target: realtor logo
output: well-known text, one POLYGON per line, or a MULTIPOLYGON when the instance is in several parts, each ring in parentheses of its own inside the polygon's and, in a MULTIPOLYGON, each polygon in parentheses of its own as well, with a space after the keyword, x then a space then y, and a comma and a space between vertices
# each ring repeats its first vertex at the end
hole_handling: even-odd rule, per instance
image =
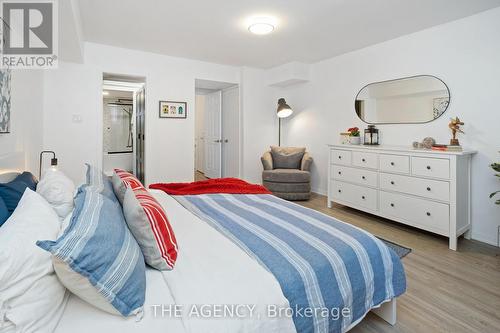
POLYGON ((57 5, 56 0, 41 0, 37 1, 21 0, 2 0, 0 5, 2 22, 1 29, 2 46, 1 55, 1 62, 0 67, 5 68, 57 68, 57 5))

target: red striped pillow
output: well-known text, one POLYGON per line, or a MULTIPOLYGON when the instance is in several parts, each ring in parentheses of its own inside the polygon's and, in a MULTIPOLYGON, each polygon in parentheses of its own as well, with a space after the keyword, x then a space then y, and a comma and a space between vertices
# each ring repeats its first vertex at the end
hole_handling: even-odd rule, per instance
POLYGON ((127 188, 131 188, 133 189, 140 188, 144 188, 144 187, 140 181, 132 174, 128 172, 121 169, 114 169, 115 172, 120 178, 127 188))
POLYGON ((123 206, 124 215, 129 228, 140 246, 147 264, 159 270, 169 270, 173 269, 177 257, 178 249, 175 236, 166 214, 159 202, 143 187, 138 187, 134 189, 128 188, 125 194, 123 206))

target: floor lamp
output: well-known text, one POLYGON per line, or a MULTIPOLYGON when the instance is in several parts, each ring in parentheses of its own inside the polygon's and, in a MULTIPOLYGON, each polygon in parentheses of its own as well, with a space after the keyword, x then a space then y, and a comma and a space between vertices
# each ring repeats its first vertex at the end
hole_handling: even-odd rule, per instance
POLYGON ((292 115, 293 111, 289 105, 286 102, 284 98, 280 98, 278 101, 277 114, 279 121, 279 141, 278 146, 281 146, 281 122, 282 118, 286 118, 292 115))

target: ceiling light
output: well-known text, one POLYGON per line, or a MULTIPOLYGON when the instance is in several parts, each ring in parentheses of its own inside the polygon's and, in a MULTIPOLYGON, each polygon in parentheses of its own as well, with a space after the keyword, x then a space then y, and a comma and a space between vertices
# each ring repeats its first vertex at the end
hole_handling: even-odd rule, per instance
POLYGON ((107 91, 103 91, 102 93, 104 96, 109 95, 109 92, 107 91))
POLYGON ((265 35, 270 33, 273 32, 276 26, 276 19, 272 17, 266 17, 262 16, 260 17, 254 17, 249 20, 248 29, 251 32, 258 35, 265 35))

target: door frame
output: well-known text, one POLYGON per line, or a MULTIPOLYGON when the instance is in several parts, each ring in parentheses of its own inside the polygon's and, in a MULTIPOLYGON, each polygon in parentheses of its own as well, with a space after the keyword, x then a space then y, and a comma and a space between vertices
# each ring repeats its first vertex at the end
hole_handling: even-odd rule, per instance
MULTIPOLYGON (((225 88, 219 89, 220 93, 221 92, 226 89, 238 89, 238 127, 238 135, 239 139, 238 152, 238 173, 237 177, 241 178, 243 174, 243 149, 244 145, 243 138, 243 105, 242 90, 242 86, 241 82, 233 82, 223 81, 211 79, 206 79, 197 77, 195 78, 194 91, 195 96, 194 100, 196 104, 196 97, 198 88, 196 85, 196 80, 201 80, 231 84, 232 86, 225 88)), ((196 169, 196 165, 194 163, 193 168, 193 174, 196 169)), ((221 113, 222 111, 222 95, 221 97, 221 113)), ((221 168, 223 163, 222 158, 222 153, 221 156, 221 168)), ((222 113, 221 115, 221 123, 222 121, 222 113)), ((196 115, 194 111, 194 118, 196 115)), ((221 127, 221 133, 223 130, 221 127)), ((195 123, 192 125, 195 126, 195 123)))
MULTIPOLYGON (((102 171, 103 167, 104 153, 103 155, 104 147, 103 137, 104 121, 103 117, 104 107, 103 101, 104 97, 101 91, 106 90, 129 91, 133 93, 133 106, 134 118, 135 116, 135 93, 144 87, 145 93, 144 111, 147 115, 146 90, 147 90, 146 81, 146 76, 140 76, 144 78, 144 82, 129 82, 117 80, 110 80, 103 78, 109 73, 105 72, 100 72, 100 80, 101 84, 98 91, 99 101, 98 124, 97 128, 98 134, 98 149, 96 161, 97 161, 97 165, 102 171)), ((134 143, 133 164, 135 169, 136 149, 135 144, 137 140, 134 138, 134 143)), ((125 77, 137 78, 139 76, 133 75, 119 75, 125 77)), ((134 121, 133 133, 135 137, 135 119, 134 121)), ((145 118, 145 127, 147 122, 145 118)))

